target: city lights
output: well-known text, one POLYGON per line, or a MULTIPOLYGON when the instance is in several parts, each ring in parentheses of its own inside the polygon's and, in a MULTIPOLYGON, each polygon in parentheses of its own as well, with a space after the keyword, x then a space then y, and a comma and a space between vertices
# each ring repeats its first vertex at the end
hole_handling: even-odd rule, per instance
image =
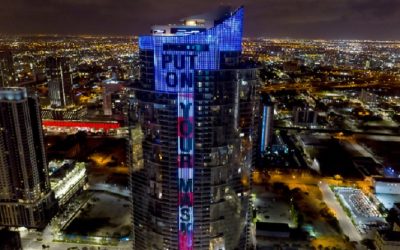
POLYGON ((400 1, 242 1, 245 6, 225 6, 216 1, 138 1, 5 1, 0 7, 0 249, 167 250, 343 249, 348 250, 374 249, 381 250, 400 249, 400 37, 398 32, 400 1))

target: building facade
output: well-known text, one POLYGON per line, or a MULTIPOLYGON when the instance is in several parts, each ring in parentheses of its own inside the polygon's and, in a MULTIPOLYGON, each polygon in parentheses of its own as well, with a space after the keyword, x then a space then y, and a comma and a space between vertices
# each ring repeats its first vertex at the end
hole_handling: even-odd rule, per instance
POLYGON ((71 96, 72 82, 72 74, 70 65, 67 58, 59 57, 47 57, 46 60, 46 73, 48 80, 48 90, 50 102, 52 108, 63 108, 72 104, 71 96))
POLYGON ((373 180, 374 190, 375 188, 375 193, 380 194, 400 194, 400 179, 396 178, 395 178, 375 177, 373 180))
POLYGON ((48 169, 46 159, 40 115, 39 104, 35 97, 28 97, 26 89, 13 87, 15 88, 1 88, 0 91, 0 226, 17 226, 31 228, 41 228, 45 226, 54 214, 56 207, 56 203, 54 198, 54 194, 50 189, 50 185, 48 177, 48 169))
POLYGON ((273 137, 273 123, 274 105, 269 95, 265 94, 263 94, 262 93, 260 102, 261 104, 261 113, 262 111, 260 126, 261 126, 260 131, 260 155, 264 154, 267 150, 267 148, 272 145, 271 144, 273 137))
POLYGON ((86 118, 88 111, 86 106, 80 105, 74 105, 63 108, 53 108, 50 106, 45 106, 41 108, 41 116, 43 120, 83 120, 86 118))
POLYGON ((302 126, 316 126, 317 124, 318 112, 313 109, 307 105, 304 106, 306 107, 298 107, 294 108, 293 113, 293 122, 295 125, 302 126))
POLYGON ((68 58, 62 57, 46 57, 46 74, 48 81, 48 96, 50 101, 50 105, 42 107, 41 111, 42 119, 51 120, 79 120, 84 119, 87 115, 87 107, 82 105, 75 105, 73 98, 72 86, 73 84, 73 76, 70 61, 68 58))
POLYGON ((142 148, 143 152, 143 166, 134 168, 132 173, 134 216, 134 249, 140 250, 153 249, 207 250, 234 249, 247 249, 251 244, 249 239, 250 223, 249 211, 250 207, 251 173, 256 152, 253 147, 257 141, 257 124, 258 105, 256 68, 241 62, 243 7, 233 12, 224 8, 209 14, 184 19, 182 25, 156 26, 152 28, 152 35, 139 37, 141 69, 141 77, 135 92, 138 103, 139 123, 143 132, 142 148))
POLYGON ((113 115, 113 111, 120 103, 122 107, 123 102, 121 102, 121 98, 122 99, 120 95, 123 94, 123 90, 124 86, 120 83, 116 82, 112 83, 108 83, 104 82, 103 85, 103 113, 105 116, 109 116, 113 115))

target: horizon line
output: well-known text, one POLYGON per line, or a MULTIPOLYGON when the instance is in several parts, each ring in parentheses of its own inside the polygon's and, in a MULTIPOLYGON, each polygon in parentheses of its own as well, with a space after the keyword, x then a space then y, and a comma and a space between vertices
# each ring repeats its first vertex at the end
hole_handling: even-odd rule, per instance
MULTIPOLYGON (((74 37, 101 38, 99 37, 114 38, 138 38, 138 37, 147 35, 149 34, 137 35, 129 35, 95 34, 68 34, 46 33, 16 34, 8 34, 0 32, 0 38, 9 37, 59 37, 63 38, 74 37)), ((377 40, 369 38, 305 38, 307 37, 299 38, 294 38, 289 36, 283 37, 258 36, 257 36, 243 36, 243 39, 255 39, 278 40, 299 40, 305 41, 303 40, 322 41, 352 41, 375 42, 400 42, 400 39, 396 40, 396 39, 377 40)))

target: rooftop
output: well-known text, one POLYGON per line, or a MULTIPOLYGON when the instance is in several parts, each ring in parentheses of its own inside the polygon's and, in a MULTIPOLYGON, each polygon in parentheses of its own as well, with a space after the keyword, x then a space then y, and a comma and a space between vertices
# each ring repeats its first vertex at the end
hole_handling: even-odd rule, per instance
POLYGON ((385 182, 396 183, 400 183, 400 178, 380 177, 375 177, 374 180, 376 181, 385 182))
POLYGON ((257 222, 256 225, 256 229, 258 230, 274 232, 289 232, 290 229, 289 228, 288 224, 284 223, 277 223, 261 222, 257 222))
POLYGON ((0 88, 0 100, 11 101, 21 100, 27 98, 27 92, 25 88, 15 87, 2 87, 4 88, 0 88))
POLYGON ((229 18, 235 14, 237 10, 233 12, 230 6, 221 6, 213 11, 198 15, 191 16, 181 19, 179 24, 157 25, 153 26, 151 32, 154 35, 160 35, 164 36, 171 35, 188 35, 201 32, 213 27, 229 18))

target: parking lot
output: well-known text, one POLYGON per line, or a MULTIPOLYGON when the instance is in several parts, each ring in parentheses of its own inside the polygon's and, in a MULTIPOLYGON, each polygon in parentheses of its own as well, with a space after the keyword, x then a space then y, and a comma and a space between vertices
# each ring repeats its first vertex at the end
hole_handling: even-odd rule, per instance
POLYGON ((350 214, 349 214, 353 222, 357 227, 361 234, 368 234, 373 229, 381 229, 387 226, 382 215, 378 210, 376 205, 370 201, 370 200, 360 189, 344 187, 334 187, 334 190, 341 203, 350 214))

